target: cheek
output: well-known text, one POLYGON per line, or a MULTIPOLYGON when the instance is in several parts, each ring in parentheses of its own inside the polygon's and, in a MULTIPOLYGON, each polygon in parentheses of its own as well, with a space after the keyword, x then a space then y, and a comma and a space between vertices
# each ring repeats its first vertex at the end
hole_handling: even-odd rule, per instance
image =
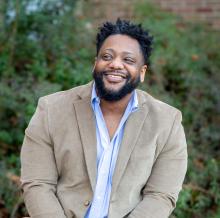
POLYGON ((94 70, 98 72, 103 70, 107 65, 107 64, 102 61, 98 61, 100 62, 97 62, 94 68, 94 70))
POLYGON ((131 77, 135 77, 139 76, 140 72, 137 68, 138 67, 133 67, 131 66, 126 68, 127 72, 129 72, 129 73, 131 77))

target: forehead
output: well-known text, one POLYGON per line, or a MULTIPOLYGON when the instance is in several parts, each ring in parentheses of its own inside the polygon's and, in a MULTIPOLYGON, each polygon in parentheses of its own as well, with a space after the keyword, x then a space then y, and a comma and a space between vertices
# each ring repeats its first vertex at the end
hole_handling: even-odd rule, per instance
POLYGON ((141 55, 140 45, 139 44, 137 40, 126 35, 116 34, 117 35, 112 35, 106 38, 101 47, 99 52, 102 52, 109 49, 115 51, 113 52, 122 53, 130 53, 136 55, 141 55))

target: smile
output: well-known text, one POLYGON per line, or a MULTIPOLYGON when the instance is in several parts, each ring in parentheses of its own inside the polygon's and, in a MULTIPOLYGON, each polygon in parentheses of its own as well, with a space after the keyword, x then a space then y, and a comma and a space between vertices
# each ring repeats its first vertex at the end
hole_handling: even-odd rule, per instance
POLYGON ((115 77, 119 78, 118 77, 126 79, 127 78, 127 74, 119 72, 107 72, 105 73, 104 74, 104 75, 112 77, 113 77, 117 78, 115 77))
POLYGON ((125 75, 117 74, 110 73, 106 73, 105 75, 104 73, 104 77, 108 82, 113 83, 118 83, 123 82, 126 78, 126 76, 125 75))
POLYGON ((113 75, 109 74, 108 76, 112 78, 124 78, 120 75, 113 75))

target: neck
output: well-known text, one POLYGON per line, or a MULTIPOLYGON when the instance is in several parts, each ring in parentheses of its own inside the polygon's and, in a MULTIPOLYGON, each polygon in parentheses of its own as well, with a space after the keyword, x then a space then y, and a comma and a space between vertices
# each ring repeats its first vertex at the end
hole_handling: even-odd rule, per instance
POLYGON ((123 114, 126 108, 131 97, 132 93, 130 93, 128 94, 120 100, 118 101, 107 101, 103 99, 101 99, 100 104, 101 109, 104 115, 105 114, 110 113, 114 114, 118 114, 119 115, 123 114))

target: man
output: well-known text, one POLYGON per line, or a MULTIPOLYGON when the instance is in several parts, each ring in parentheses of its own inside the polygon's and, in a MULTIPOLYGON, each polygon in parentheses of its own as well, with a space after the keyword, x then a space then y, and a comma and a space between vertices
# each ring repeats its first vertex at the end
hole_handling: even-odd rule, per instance
POLYGON ((135 218, 165 218, 169 216, 174 208, 186 173, 187 157, 186 144, 184 132, 181 122, 181 113, 176 109, 155 99, 145 92, 136 89, 137 85, 144 80, 152 45, 152 37, 138 25, 118 19, 115 23, 106 22, 101 28, 97 36, 97 54, 93 71, 94 82, 65 91, 42 97, 39 101, 37 109, 26 130, 21 153, 21 177, 25 203, 32 218, 107 218, 120 218, 124 217, 135 218))

